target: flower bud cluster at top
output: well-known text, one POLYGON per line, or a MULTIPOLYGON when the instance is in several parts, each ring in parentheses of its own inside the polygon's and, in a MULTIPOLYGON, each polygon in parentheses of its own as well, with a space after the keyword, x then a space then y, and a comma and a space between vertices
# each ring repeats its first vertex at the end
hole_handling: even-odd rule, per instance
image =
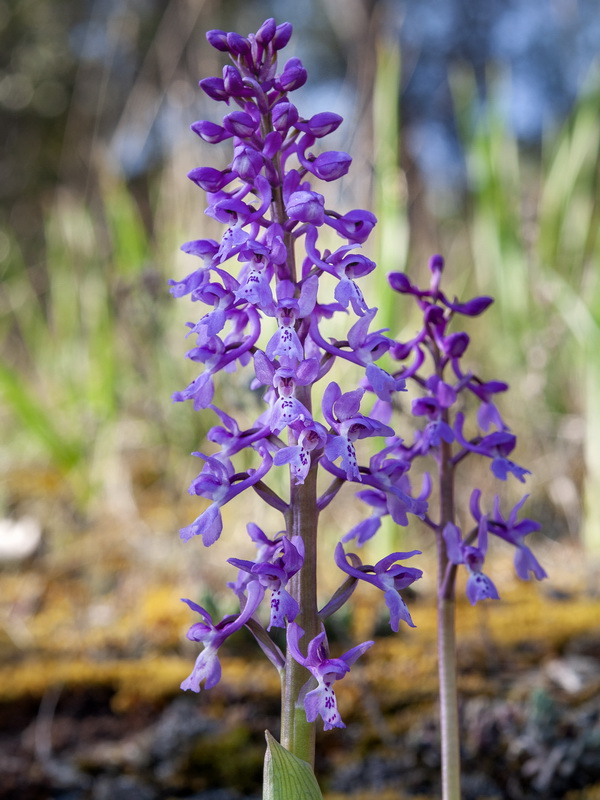
MULTIPOLYGON (((343 118, 327 111, 304 119, 288 96, 306 82, 307 73, 299 59, 289 58, 278 73, 277 54, 289 41, 292 27, 269 20, 248 37, 216 30, 206 34, 211 45, 231 58, 222 75, 199 82, 206 95, 228 107, 221 124, 197 121, 191 129, 207 143, 231 142, 234 156, 225 168, 201 167, 190 171, 189 178, 207 193, 206 214, 226 226, 220 241, 204 239, 187 242, 181 249, 199 259, 201 265, 181 281, 171 281, 171 294, 207 304, 211 309, 188 327, 195 341, 186 356, 203 365, 203 372, 184 390, 173 395, 176 401, 192 400, 196 409, 209 409, 219 418, 207 437, 219 449, 214 454, 194 453, 205 462, 189 491, 209 501, 202 514, 180 532, 184 541, 200 536, 208 547, 222 534, 221 507, 248 488, 285 515, 290 505, 263 481, 271 469, 287 465, 293 485, 303 487, 310 470, 319 466, 331 474, 331 485, 317 501, 317 512, 329 504, 346 481, 363 484, 357 496, 374 510, 341 540, 362 543, 374 535, 386 514, 398 525, 408 525, 408 513, 420 517, 445 539, 450 565, 464 564, 469 571, 468 594, 472 601, 498 596, 494 586, 481 570, 490 532, 516 546, 519 575, 542 577, 544 572, 522 540, 537 524, 515 519, 521 504, 504 520, 497 502, 492 513, 481 514, 477 490, 471 502, 478 544, 472 531, 463 534, 453 522, 442 529, 427 514, 431 481, 426 477, 420 496, 413 497, 408 473, 414 459, 432 453, 438 460, 442 444, 457 443, 453 467, 472 452, 490 458, 494 474, 503 480, 510 472, 521 480, 526 472, 507 458, 516 443, 493 403, 493 394, 508 387, 497 382, 484 383, 459 367, 468 343, 467 334, 446 332, 454 314, 479 315, 492 300, 478 297, 467 303, 449 302, 439 287, 443 264, 440 257, 433 258, 431 288, 419 290, 400 272, 389 277, 393 289, 416 298, 425 316, 422 330, 410 343, 397 343, 380 331, 370 331, 377 310, 368 304, 356 281, 373 271, 376 265, 359 251, 377 221, 369 211, 353 210, 342 214, 328 208, 311 180, 332 182, 346 175, 352 161, 346 152, 322 150, 319 141, 338 128, 343 118), (253 387, 265 386, 265 410, 248 430, 214 403, 214 376, 246 368, 253 387), (410 447, 390 427, 394 394, 403 391, 408 378, 424 390, 411 411, 427 422, 410 447), (335 381, 323 386, 320 407, 313 411, 312 387, 324 378, 337 358, 361 367, 360 384, 344 392, 335 381), (462 414, 449 415, 461 392, 469 392, 479 403, 478 423, 485 432, 493 425, 498 430, 470 439, 465 436, 462 414), (322 321, 336 314, 350 315, 346 339, 337 342, 321 334, 322 321), (387 441, 365 464, 360 464, 355 442, 382 435, 387 441), (234 465, 235 455, 248 448, 256 453, 258 467, 238 473, 234 465), (402 361, 412 356, 412 364, 391 375, 375 363, 385 354, 402 361), (326 226, 343 241, 332 251, 318 239, 326 226), (427 352, 432 358, 433 372, 428 378, 420 374, 427 352), (324 273, 334 279, 333 296, 325 296, 331 283, 319 284, 324 273), (365 396, 373 401, 370 413, 360 413, 365 396), (448 366, 454 371, 452 381, 443 375, 448 366)), ((361 644, 339 659, 329 659, 323 633, 309 642, 307 657, 299 649, 298 603, 285 586, 302 567, 305 552, 302 538, 282 532, 272 539, 251 522, 247 530, 257 549, 256 561, 229 559, 240 572, 231 587, 240 600, 240 612, 215 624, 202 606, 186 601, 205 621, 191 627, 188 637, 205 645, 192 673, 181 686, 196 691, 219 681, 218 648, 229 635, 246 624, 275 666, 283 667, 285 659, 255 615, 266 592, 270 591, 270 627, 288 627, 288 652, 317 678, 318 688, 306 696, 305 707, 309 721, 321 714, 326 728, 342 726, 331 685, 371 643, 361 644)), ((360 579, 383 591, 393 631, 401 621, 414 624, 399 592, 421 577, 421 570, 397 563, 419 552, 395 553, 370 566, 339 544, 334 562, 349 578, 320 614, 323 619, 343 605, 360 579)))

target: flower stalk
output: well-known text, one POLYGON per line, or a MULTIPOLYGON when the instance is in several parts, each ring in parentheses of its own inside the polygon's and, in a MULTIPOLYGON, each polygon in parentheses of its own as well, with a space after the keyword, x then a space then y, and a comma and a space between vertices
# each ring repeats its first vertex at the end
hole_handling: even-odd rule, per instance
MULTIPOLYGON (((438 564, 438 595, 437 602, 438 656, 440 723, 440 733, 442 756, 442 800, 460 800, 460 738, 458 714, 457 661, 456 650, 456 626, 455 569, 449 574, 451 566, 442 533, 447 523, 454 524, 454 468, 451 458, 451 443, 442 440, 440 447, 438 480, 440 493, 440 526, 437 532, 438 564)), ((448 423, 447 411, 441 417, 448 423)))
MULTIPOLYGON (((319 512, 317 506, 317 465, 312 465, 303 484, 298 486, 291 481, 289 510, 286 515, 286 528, 294 536, 300 536, 304 543, 304 562, 302 568, 290 581, 290 591, 298 603, 300 610, 297 620, 310 639, 314 639, 320 631, 317 604, 317 537, 319 512)), ((282 687, 281 730, 281 744, 294 754, 314 767, 316 724, 307 722, 305 712, 299 699, 300 692, 307 679, 306 669, 290 656, 288 649, 282 687)))

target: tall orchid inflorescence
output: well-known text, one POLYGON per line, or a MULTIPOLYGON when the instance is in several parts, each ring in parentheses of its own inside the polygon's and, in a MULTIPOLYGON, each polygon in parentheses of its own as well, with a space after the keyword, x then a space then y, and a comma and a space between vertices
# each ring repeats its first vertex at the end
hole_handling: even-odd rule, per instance
POLYGON ((352 540, 358 547, 375 535, 386 515, 401 527, 417 516, 434 532, 438 544, 441 708, 445 799, 458 797, 458 741, 454 641, 454 585, 459 564, 468 570, 467 594, 472 603, 499 595, 483 568, 490 533, 515 546, 517 573, 522 577, 546 575, 523 540, 538 525, 530 520, 516 521, 521 502, 504 518, 497 499, 492 509, 481 510, 479 489, 471 497, 472 529, 461 530, 455 517, 454 482, 457 466, 473 453, 490 459, 493 475, 504 480, 510 473, 522 481, 526 471, 507 458, 516 444, 492 400, 507 385, 482 381, 461 366, 469 336, 447 330, 455 315, 478 316, 492 301, 482 296, 466 303, 450 302, 440 289, 443 261, 438 255, 432 259, 430 289, 417 289, 402 272, 389 276, 392 289, 414 297, 423 312, 423 328, 411 342, 398 343, 372 327, 377 314, 356 283, 376 266, 359 251, 377 221, 368 210, 339 213, 327 207, 316 182, 337 181, 347 173, 352 159, 346 152, 324 150, 320 141, 339 127, 342 117, 326 111, 304 119, 288 96, 306 82, 307 74, 298 58, 289 58, 277 73, 277 54, 290 40, 292 26, 269 20, 247 37, 214 29, 206 35, 211 45, 231 58, 221 77, 199 82, 207 96, 228 106, 221 124, 201 120, 191 127, 208 144, 233 144, 233 156, 226 168, 203 167, 190 171, 189 178, 207 193, 207 214, 226 226, 220 241, 204 239, 187 242, 181 249, 201 260, 200 266, 181 281, 171 281, 171 292, 211 306, 197 322, 188 323, 195 345, 186 355, 203 366, 203 373, 173 399, 189 401, 219 418, 208 434, 213 453, 194 453, 205 463, 189 489, 209 502, 196 520, 180 531, 183 540, 198 538, 209 547, 223 534, 221 508, 249 488, 283 516, 281 531, 272 533, 249 521, 247 531, 256 548, 256 559, 229 558, 238 576, 229 584, 240 610, 215 623, 204 607, 185 601, 202 619, 191 627, 187 637, 204 645, 193 670, 181 687, 195 691, 214 686, 221 677, 218 649, 229 636, 246 625, 282 678, 281 740, 284 747, 311 765, 314 757, 314 722, 321 717, 324 728, 343 727, 333 687, 374 642, 362 642, 337 658, 330 653, 323 621, 347 602, 359 580, 369 583, 382 593, 392 630, 414 623, 400 592, 421 578, 422 570, 402 564, 420 551, 394 552, 371 566, 346 548, 352 540), (319 514, 348 482, 361 485, 357 495, 371 510, 370 515, 343 534, 332 555, 345 580, 321 610, 317 606, 317 546, 319 514), (264 387, 264 410, 250 427, 244 428, 214 402, 216 375, 241 370, 252 388, 264 387), (426 421, 409 445, 390 426, 397 393, 404 391, 408 380, 417 384, 420 396, 412 402, 412 416, 426 421), (434 483, 426 472, 420 496, 413 496, 408 474, 415 459, 435 457, 440 511, 435 520, 427 504, 434 483), (353 364, 358 383, 343 388, 326 377, 335 362, 353 364), (484 435, 466 433, 464 421, 467 394, 478 403, 477 422, 484 435), (267 484, 270 471, 280 469, 289 474, 289 493, 283 498, 267 484), (376 363, 385 355, 409 363, 390 374, 376 363), (282 652, 270 635, 273 628, 286 628, 286 653, 282 652), (332 338, 324 330, 336 316, 344 338, 332 338), (317 473, 328 475, 327 489, 317 494, 317 473), (244 450, 243 464, 253 460, 256 466, 239 471, 235 465, 244 450))
POLYGON ((312 182, 332 182, 345 176, 352 160, 346 152, 322 149, 321 140, 338 128, 343 118, 327 111, 304 119, 289 98, 308 78, 300 60, 291 57, 277 73, 277 53, 289 42, 292 26, 268 20, 248 38, 214 29, 206 35, 211 45, 231 58, 221 77, 202 80, 199 85, 210 97, 228 106, 221 125, 201 120, 191 127, 206 143, 230 142, 234 154, 226 168, 203 167, 190 171, 189 178, 207 193, 207 214, 226 226, 220 242, 207 238, 186 243, 181 249, 200 258, 202 265, 181 281, 171 281, 171 292, 213 307, 189 327, 196 343, 186 356, 204 365, 203 373, 173 399, 193 401, 195 409, 208 409, 219 418, 207 437, 219 449, 212 454, 194 453, 205 462, 189 491, 210 501, 196 520, 180 532, 185 541, 199 536, 208 547, 222 534, 221 507, 249 488, 283 515, 283 532, 272 534, 249 522, 247 530, 257 549, 256 560, 228 559, 240 571, 231 588, 239 600, 240 611, 215 624, 206 609, 186 601, 204 620, 191 627, 188 637, 205 645, 190 676, 181 685, 186 689, 215 686, 221 675, 217 651, 227 637, 245 624, 283 676, 282 743, 307 761, 312 761, 313 722, 320 716, 326 729, 343 726, 332 686, 373 642, 362 643, 340 657, 331 657, 322 621, 346 602, 360 578, 382 590, 394 631, 402 620, 413 625, 400 591, 421 577, 421 571, 398 563, 416 554, 395 552, 372 567, 339 547, 334 558, 349 578, 320 612, 317 608, 316 549, 319 514, 348 481, 366 485, 399 524, 407 524, 407 514, 423 515, 428 505, 421 499, 412 497, 406 474, 408 464, 394 457, 389 447, 378 451, 364 467, 357 452, 358 440, 395 436, 384 420, 394 394, 405 386, 375 363, 392 345, 391 339, 370 330, 376 311, 364 297, 356 281, 373 271, 375 263, 358 251, 377 221, 369 211, 355 210, 342 214, 330 209, 312 182), (243 430, 227 412, 213 404, 215 376, 244 369, 252 386, 264 388, 264 409, 252 427, 243 430), (338 359, 359 367, 359 384, 345 388, 323 379, 338 359), (266 482, 270 470, 285 469, 290 477, 289 497, 280 497, 266 482), (322 333, 323 323, 336 315, 348 318, 344 340, 331 340, 322 333), (287 628, 287 652, 285 656, 268 634, 273 627, 287 628), (233 464, 243 449, 252 453, 257 466, 240 472, 233 464), (330 473, 329 487, 318 497, 317 471, 330 473), (258 609, 266 595, 270 604, 269 622, 264 628, 258 609), (324 230, 342 241, 332 251, 321 242, 324 230), (321 286, 324 274, 330 276, 328 286, 321 286), (323 386, 317 403, 314 389, 323 386), (376 413, 364 411, 370 401, 376 413), (312 674, 317 686, 306 685, 312 674))
POLYGON ((430 259, 430 285, 426 290, 415 286, 404 273, 392 273, 388 280, 393 290, 413 298, 422 313, 422 327, 411 341, 394 343, 390 351, 393 358, 410 363, 400 369, 396 377, 413 382, 419 394, 412 402, 412 417, 425 421, 410 444, 399 442, 395 452, 408 464, 432 456, 436 465, 436 485, 439 509, 436 516, 429 510, 423 521, 435 534, 438 551, 438 651, 442 756, 442 797, 446 800, 460 799, 460 766, 456 668, 455 623, 455 584, 459 565, 467 571, 466 594, 472 605, 482 600, 500 598, 495 585, 483 570, 490 533, 515 547, 515 567, 520 578, 526 580, 532 575, 539 580, 547 575, 525 542, 525 537, 541 527, 536 521, 517 518, 526 496, 519 501, 506 517, 501 513, 499 496, 495 497, 493 507, 482 512, 480 488, 473 487, 469 504, 472 523, 461 529, 457 523, 455 485, 461 465, 474 457, 486 459, 495 478, 505 482, 510 475, 523 482, 528 471, 509 458, 516 445, 516 439, 503 420, 494 401, 495 395, 509 389, 505 382, 481 380, 461 362, 471 340, 465 332, 451 330, 453 320, 459 316, 477 317, 494 301, 488 297, 477 297, 467 302, 451 301, 440 288, 444 265, 443 257, 436 255, 430 259), (465 431, 465 411, 475 411, 471 434, 465 431))

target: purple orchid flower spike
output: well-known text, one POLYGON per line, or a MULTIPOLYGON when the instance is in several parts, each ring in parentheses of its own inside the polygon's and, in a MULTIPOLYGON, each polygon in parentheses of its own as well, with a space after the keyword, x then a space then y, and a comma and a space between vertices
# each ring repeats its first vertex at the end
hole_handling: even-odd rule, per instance
POLYGON ((467 597, 472 605, 483 599, 500 599, 497 589, 489 577, 482 572, 485 557, 487 550, 487 515, 480 518, 478 533, 478 543, 476 547, 465 543, 462 538, 460 529, 451 522, 447 523, 443 531, 443 535, 446 546, 446 552, 451 563, 455 565, 464 564, 469 572, 466 588, 467 597))
POLYGON ((362 481, 358 467, 356 453, 353 442, 359 439, 374 436, 393 436, 394 432, 392 428, 376 420, 364 416, 359 413, 360 404, 365 391, 360 389, 342 394, 340 387, 337 383, 331 382, 325 390, 322 403, 324 416, 337 435, 332 435, 329 439, 325 449, 326 457, 332 461, 341 457, 341 465, 349 480, 362 481))
POLYGON ((264 594, 264 589, 257 582, 248 587, 248 595, 245 605, 239 615, 229 615, 215 625, 211 616, 205 609, 188 599, 182 599, 191 609, 201 615, 203 622, 196 623, 188 630, 187 639, 200 642, 205 646, 196 661, 193 671, 181 684, 181 689, 199 692, 203 681, 206 689, 212 688, 219 682, 221 675, 221 667, 217 652, 219 648, 230 635, 241 628, 250 619, 257 609, 264 594))
MULTIPOLYGON (((377 220, 370 212, 357 209, 341 214, 327 206, 317 181, 333 182, 349 172, 350 154, 322 146, 321 139, 341 125, 342 117, 327 111, 304 119, 288 94, 304 85, 308 75, 300 59, 290 58, 278 69, 276 58, 291 36, 291 25, 270 19, 248 36, 216 29, 207 33, 208 42, 230 60, 220 76, 207 78, 199 84, 208 97, 226 105, 222 121, 199 120, 191 128, 205 143, 222 143, 230 150, 229 164, 194 168, 187 177, 207 195, 206 215, 225 226, 220 240, 200 239, 183 245, 184 251, 201 259, 200 267, 181 281, 171 283, 171 292, 209 306, 188 326, 196 342, 186 357, 203 365, 202 374, 173 399, 193 401, 196 410, 210 408, 219 418, 207 435, 219 450, 210 456, 197 453, 205 462, 189 491, 206 499, 200 516, 180 532, 184 541, 199 535, 208 547, 220 537, 223 527, 221 508, 249 487, 270 507, 283 514, 285 531, 270 540, 257 525, 247 529, 257 548, 255 560, 229 559, 239 572, 230 587, 240 601, 241 613, 215 624, 203 608, 190 604, 203 618, 192 635, 206 647, 186 685, 197 691, 201 683, 214 686, 221 672, 215 653, 225 637, 245 624, 278 671, 284 676, 282 744, 303 757, 302 744, 290 739, 296 706, 303 702, 310 722, 321 715, 326 729, 342 726, 332 686, 373 642, 365 642, 337 659, 329 658, 324 632, 312 639, 322 620, 347 602, 359 578, 351 574, 320 613, 314 591, 319 515, 348 480, 359 482, 372 514, 354 533, 361 543, 374 534, 384 513, 406 525, 409 512, 426 518, 426 498, 412 498, 407 474, 414 451, 401 445, 390 424, 395 393, 405 389, 406 370, 391 375, 376 363, 396 346, 375 323, 376 310, 364 298, 359 283, 376 267, 373 261, 356 251, 367 239, 377 220), (215 404, 218 374, 239 371, 254 389, 265 386, 254 421, 242 425, 215 404), (363 377, 346 392, 331 382, 319 399, 315 387, 340 359, 362 368, 363 377), (285 657, 254 613, 266 588, 270 591, 271 608, 269 629, 288 626, 288 652, 285 657), (369 466, 357 463, 356 440, 391 436, 379 460, 371 454, 369 466), (287 501, 262 479, 272 466, 289 468, 287 501), (323 338, 318 325, 342 314, 348 321, 339 339, 323 338), (307 655, 302 655, 297 617, 310 632, 307 655), (307 686, 298 694, 305 666, 314 677, 317 688, 307 686), (359 411, 365 391, 375 404, 368 417, 359 411), (322 232, 326 225, 342 239, 336 248, 322 232), (321 491, 320 466, 333 476, 321 491), (321 405, 325 424, 312 418, 321 405)), ((344 565, 384 591, 393 628, 402 619, 413 625, 398 592, 422 574, 397 564, 397 554, 365 568, 354 555, 344 556, 344 565)), ((425 328, 441 341, 453 308, 435 309, 433 290, 418 297, 428 316, 425 328)), ((423 331, 414 355, 422 361, 428 351, 423 331)), ((447 359, 455 358, 460 342, 448 350, 447 359)))
POLYGON ((399 552, 393 553, 379 561, 374 565, 363 565, 358 556, 352 553, 346 554, 342 544, 338 543, 335 552, 335 560, 338 567, 349 575, 372 584, 383 591, 386 604, 390 612, 390 626, 394 632, 398 632, 400 619, 404 621, 411 627, 415 627, 407 607, 399 592, 421 578, 423 574, 421 569, 406 567, 396 562, 421 554, 421 551, 399 552))
POLYGON ((258 447, 258 451, 262 457, 262 464, 258 469, 249 471, 246 477, 241 476, 240 480, 234 483, 235 476, 230 462, 224 463, 215 458, 198 453, 192 454, 203 458, 206 463, 202 471, 192 483, 189 490, 190 494, 202 496, 212 500, 210 506, 190 525, 180 530, 180 536, 185 542, 193 537, 200 535, 205 546, 210 546, 219 538, 223 527, 220 511, 221 507, 227 503, 250 486, 260 481, 269 470, 272 464, 272 457, 266 449, 258 447))
POLYGON ((291 577, 297 573, 302 566, 304 557, 304 546, 301 537, 295 536, 291 540, 284 536, 279 540, 277 549, 268 560, 254 562, 233 558, 228 559, 229 563, 248 573, 251 581, 257 581, 263 588, 271 591, 271 616, 268 631, 272 626, 286 628, 286 621, 290 622, 294 620, 300 611, 297 601, 287 592, 285 588, 291 577))
POLYGON ((351 649, 338 658, 328 658, 325 632, 320 633, 309 643, 307 657, 300 652, 299 641, 304 635, 303 629, 295 622, 288 625, 287 640, 289 649, 294 659, 308 670, 317 681, 317 688, 307 692, 304 698, 304 704, 307 720, 313 723, 320 715, 324 724, 324 730, 329 730, 335 727, 345 728, 337 707, 337 703, 333 688, 335 681, 342 679, 350 670, 351 665, 375 643, 371 641, 367 641, 351 649))
MULTIPOLYGON (((463 302, 446 297, 441 287, 445 260, 437 254, 431 258, 429 287, 421 290, 403 273, 392 273, 389 277, 391 288, 413 300, 422 312, 422 327, 412 340, 391 344, 389 354, 402 362, 411 357, 411 363, 395 372, 395 377, 410 380, 419 387, 420 396, 411 403, 413 416, 427 419, 425 428, 415 433, 412 445, 399 451, 410 465, 419 457, 432 456, 436 463, 437 493, 439 500, 439 517, 424 514, 424 522, 435 533, 438 553, 438 616, 441 738, 442 742, 442 794, 445 799, 461 796, 458 717, 456 691, 447 688, 456 685, 457 666, 454 647, 456 607, 455 586, 458 565, 464 565, 468 573, 466 592, 470 603, 498 598, 498 591, 483 569, 490 532, 516 546, 515 563, 518 575, 526 579, 531 574, 538 578, 546 577, 544 571, 524 542, 524 537, 540 526, 529 520, 517 520, 520 503, 515 507, 507 519, 503 517, 497 499, 492 514, 483 516, 479 509, 479 489, 472 492, 471 511, 479 526, 464 536, 453 522, 457 498, 456 481, 463 462, 474 455, 489 459, 491 470, 495 478, 505 481, 510 473, 523 482, 529 471, 509 459, 517 440, 505 424, 494 402, 494 395, 507 389, 507 385, 499 381, 485 382, 460 365, 471 341, 466 332, 451 332, 450 327, 459 315, 476 318, 490 306, 493 298, 482 296, 463 302), (465 414, 457 409, 468 409, 474 399, 478 433, 466 436, 464 432, 465 414)), ((355 533, 366 537, 383 511, 382 499, 374 495, 366 498, 374 506, 375 514, 355 533)))

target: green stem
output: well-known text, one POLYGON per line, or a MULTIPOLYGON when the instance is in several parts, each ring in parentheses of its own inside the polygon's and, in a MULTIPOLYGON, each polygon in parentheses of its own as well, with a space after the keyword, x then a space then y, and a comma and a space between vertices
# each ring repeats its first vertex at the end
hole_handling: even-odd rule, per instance
MULTIPOLYGON (((296 620, 305 632, 304 642, 308 642, 319 633, 319 626, 316 591, 317 530, 318 518, 316 483, 317 473, 317 465, 313 465, 310 470, 303 485, 291 486, 290 510, 287 515, 287 533, 289 537, 296 535, 301 536, 304 542, 305 551, 303 568, 291 579, 288 589, 300 606, 300 614, 296 620)), ((296 662, 288 652, 282 687, 282 718, 281 741, 282 745, 314 767, 315 735, 315 724, 307 722, 303 707, 298 704, 298 694, 309 677, 307 670, 296 662)))
POLYGON ((460 800, 461 795, 460 782, 460 746, 458 716, 456 646, 455 621, 455 580, 446 580, 448 569, 448 559, 442 532, 447 522, 454 522, 454 470, 451 460, 451 449, 448 443, 442 442, 439 466, 440 496, 440 525, 437 537, 438 551, 438 662, 440 697, 440 725, 442 756, 442 800, 460 800))
POLYGON ((455 629, 455 601, 440 598, 438 602, 438 643, 440 702, 440 719, 442 758, 442 800, 460 800, 460 760, 457 691, 457 685, 455 629))
MULTIPOLYGON (((317 505, 317 464, 312 464, 303 484, 297 486, 290 476, 290 503, 285 516, 287 537, 299 536, 303 539, 305 553, 303 567, 289 582, 288 590, 298 603, 300 611, 296 621, 305 632, 304 642, 310 642, 320 631, 317 603, 316 579, 317 571, 317 532, 319 511, 317 505)), ((295 661, 288 650, 286 654, 286 666, 282 676, 281 699, 281 744, 288 750, 314 767, 315 741, 316 724, 307 722, 303 706, 297 701, 300 691, 310 676, 306 669, 295 661)), ((279 185, 273 188, 271 210, 273 220, 284 226, 287 219, 280 180, 279 185)), ((288 280, 297 283, 293 234, 286 230, 284 237, 287 254, 288 280)), ((310 412, 312 407, 310 386, 296 386, 295 396, 310 412)), ((272 129, 270 114, 263 118, 262 130, 264 135, 272 129)), ((274 158, 274 166, 281 179, 280 154, 274 158)), ((290 444, 296 444, 294 437, 290 432, 290 444)))

